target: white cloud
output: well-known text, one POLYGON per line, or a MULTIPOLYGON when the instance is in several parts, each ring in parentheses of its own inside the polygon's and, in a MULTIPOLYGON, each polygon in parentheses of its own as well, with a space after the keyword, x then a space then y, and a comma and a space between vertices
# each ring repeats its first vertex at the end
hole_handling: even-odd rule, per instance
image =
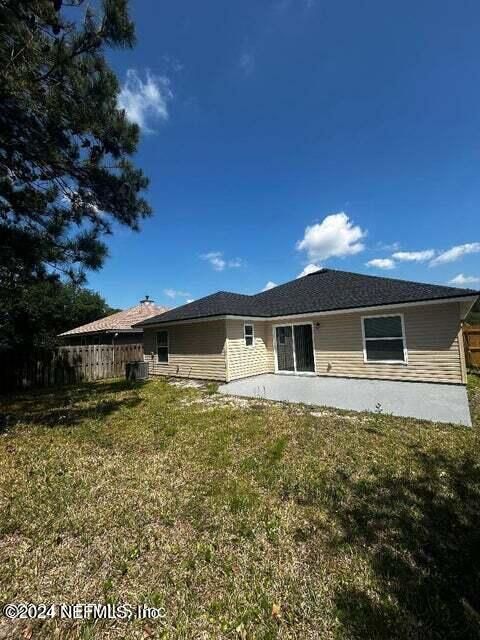
POLYGON ((308 11, 314 7, 316 3, 316 0, 301 0, 300 2, 297 0, 276 0, 273 4, 273 9, 280 14, 283 14, 289 10, 298 7, 304 7, 304 9, 308 11))
POLYGON ((302 271, 302 272, 297 275, 297 279, 305 276, 318 271, 322 269, 322 267, 316 264, 311 263, 307 265, 306 265, 302 271))
POLYGON ((361 241, 366 235, 366 231, 355 225, 344 212, 328 215, 322 222, 306 227, 303 240, 297 242, 297 250, 305 250, 308 256, 312 261, 321 260, 325 260, 331 257, 340 257, 357 254, 365 248, 361 241))
POLYGON ((435 255, 435 251, 432 248, 427 250, 417 251, 399 251, 393 254, 391 257, 399 261, 414 262, 421 262, 429 260, 435 255))
POLYGON ((186 304, 194 302, 194 299, 187 299, 186 302, 186 304))
POLYGON ((430 262, 430 266, 436 266, 442 264, 453 262, 457 260, 463 256, 467 254, 476 253, 480 252, 480 242, 474 242, 455 246, 448 250, 444 252, 439 254, 435 259, 430 262))
POLYGON ((147 68, 145 83, 141 78, 135 69, 128 69, 125 83, 121 89, 118 99, 118 104, 119 108, 124 109, 129 120, 138 124, 140 128, 147 132, 153 131, 147 125, 147 121, 151 118, 165 121, 169 118, 168 107, 168 103, 172 99, 173 94, 170 88, 170 82, 168 78, 164 76, 153 76, 147 68))
POLYGON ((376 258, 378 259, 373 259, 367 262, 367 266, 375 267, 376 268, 388 270, 395 268, 395 263, 393 259, 387 258, 376 258))
POLYGON ((466 286, 480 283, 480 277, 470 276, 465 276, 464 274, 460 273, 449 281, 449 284, 460 286, 466 286))
POLYGON ((239 65, 240 69, 244 72, 245 75, 251 75, 255 69, 255 57, 254 53, 250 50, 245 50, 240 54, 239 65))
POLYGON ((219 271, 225 270, 226 262, 221 255, 224 255, 220 252, 210 252, 200 255, 201 259, 208 261, 210 263, 214 270, 219 271))
POLYGON ((242 261, 240 258, 236 258, 227 260, 224 257, 223 252, 210 252, 205 254, 201 254, 200 258, 209 262, 213 269, 217 271, 222 271, 226 268, 238 268, 242 266, 242 261))
POLYGON ((376 248, 380 250, 387 251, 398 251, 400 248, 400 242, 396 241, 392 243, 385 243, 380 241, 376 243, 376 248))
POLYGON ((189 292, 181 291, 169 288, 165 289, 164 290, 164 294, 169 297, 171 298, 182 297, 189 297, 191 294, 189 292))
POLYGON ((272 281, 268 281, 262 290, 263 292, 266 291, 267 291, 279 285, 272 281))

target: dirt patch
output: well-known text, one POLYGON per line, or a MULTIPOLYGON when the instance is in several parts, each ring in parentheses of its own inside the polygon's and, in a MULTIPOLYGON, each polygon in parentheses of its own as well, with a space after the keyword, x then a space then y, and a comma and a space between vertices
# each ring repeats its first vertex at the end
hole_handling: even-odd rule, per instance
MULTIPOLYGON (((224 396, 220 394, 213 395, 203 395, 199 397, 189 398, 185 398, 179 402, 183 406, 187 406, 202 405, 206 410, 221 407, 252 408, 255 404, 255 408, 259 408, 260 403, 259 403, 258 399, 254 399, 231 396, 224 396)), ((265 407, 269 405, 264 402, 265 407)))
POLYGON ((349 415, 341 414, 335 410, 331 411, 325 410, 319 411, 311 411, 310 415, 314 417, 320 417, 325 418, 327 417, 332 418, 341 416, 345 420, 356 422, 364 422, 369 419, 364 416, 359 414, 357 415, 349 415))
POLYGON ((178 388, 184 389, 189 388, 200 389, 205 388, 206 384, 204 381, 197 380, 193 379, 181 379, 175 378, 177 379, 168 379, 169 384, 178 388))

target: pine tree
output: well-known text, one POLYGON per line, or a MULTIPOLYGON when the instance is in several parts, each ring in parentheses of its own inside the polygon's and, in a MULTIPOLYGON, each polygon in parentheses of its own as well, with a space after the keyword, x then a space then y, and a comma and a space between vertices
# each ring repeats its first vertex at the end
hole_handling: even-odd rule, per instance
POLYGON ((83 281, 85 269, 99 269, 107 255, 103 236, 112 232, 112 224, 116 221, 137 231, 141 220, 150 214, 150 208, 142 194, 148 183, 146 176, 129 160, 137 146, 140 131, 117 106, 118 80, 105 59, 105 49, 111 47, 132 47, 135 41, 134 26, 129 17, 127 0, 103 0, 97 13, 82 0, 0 0, 0 296, 12 294, 18 286, 64 275, 76 282, 83 281))

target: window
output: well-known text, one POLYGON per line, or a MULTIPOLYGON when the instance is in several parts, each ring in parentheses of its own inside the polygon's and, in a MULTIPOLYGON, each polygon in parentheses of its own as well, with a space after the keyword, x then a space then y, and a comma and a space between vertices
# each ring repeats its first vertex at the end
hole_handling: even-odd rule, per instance
POLYGON ((407 363, 407 353, 405 341, 403 319, 403 315, 393 315, 389 316, 374 316, 362 318, 364 343, 364 358, 365 362, 376 362, 407 363))
POLYGON ((169 355, 169 345, 168 330, 163 330, 158 332, 157 333, 157 355, 159 363, 168 363, 169 355))
POLYGON ((254 326, 251 324, 245 324, 244 327, 244 333, 245 345, 248 346, 253 346, 254 344, 254 326))

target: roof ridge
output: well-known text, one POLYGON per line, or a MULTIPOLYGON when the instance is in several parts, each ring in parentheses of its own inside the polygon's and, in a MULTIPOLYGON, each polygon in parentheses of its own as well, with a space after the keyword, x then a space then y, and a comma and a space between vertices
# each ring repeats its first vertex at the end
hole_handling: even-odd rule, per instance
POLYGON ((217 294, 211 294, 214 295, 221 294, 225 295, 241 297, 251 298, 255 297, 256 294, 246 294, 222 290, 217 292, 215 293, 217 294))
POLYGON ((266 294, 268 294, 273 291, 277 290, 281 287, 285 286, 290 285, 295 282, 302 280, 308 277, 317 275, 320 273, 332 272, 337 270, 322 267, 322 268, 316 271, 283 283, 277 285, 267 290, 258 292, 251 297, 257 298, 256 297, 266 294))
POLYGON ((325 273, 331 271, 337 271, 335 270, 330 268, 324 267, 322 267, 312 272, 306 274, 302 276, 297 276, 296 280, 302 279, 308 277, 317 275, 321 273, 325 273))
MULTIPOLYGON (((326 269, 326 271, 351 275, 359 277, 381 280, 386 280, 416 285, 423 285, 433 287, 447 288, 467 292, 476 292, 475 290, 466 288, 452 286, 447 284, 439 284, 415 280, 410 280, 402 278, 394 277, 363 273, 356 272, 337 269, 326 269)), ((314 275, 318 272, 316 272, 307 275, 314 275)))

